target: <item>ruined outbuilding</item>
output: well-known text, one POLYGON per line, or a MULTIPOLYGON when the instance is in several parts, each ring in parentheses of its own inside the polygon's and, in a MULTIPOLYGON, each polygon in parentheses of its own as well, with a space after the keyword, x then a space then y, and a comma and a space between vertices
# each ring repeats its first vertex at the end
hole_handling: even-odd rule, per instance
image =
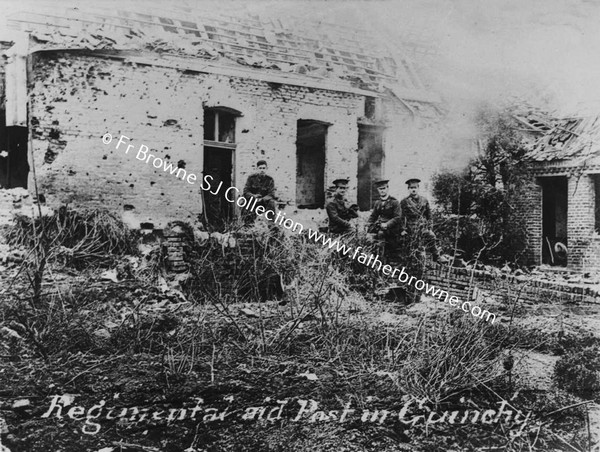
MULTIPOLYGON (((224 184, 242 187, 257 160, 268 159, 270 173, 275 177, 279 199, 297 208, 322 208, 326 189, 339 176, 351 177, 351 196, 364 211, 370 209, 373 201, 372 180, 387 175, 428 177, 432 170, 428 152, 440 145, 432 129, 440 116, 440 100, 427 89, 411 60, 400 53, 393 54, 369 34, 335 24, 311 24, 238 15, 208 14, 188 7, 157 11, 150 7, 143 11, 75 9, 12 13, 8 20, 14 39, 0 42, 5 57, 0 60, 0 187, 27 187, 31 192, 34 174, 40 192, 49 204, 69 203, 74 205, 105 206, 127 213, 137 226, 143 223, 161 227, 174 219, 193 221, 202 211, 203 202, 200 189, 102 143, 103 134, 126 135, 136 147, 143 143, 159 158, 198 174, 217 174, 224 184)), ((235 215, 230 203, 223 203, 223 216, 235 215)))
POLYGON ((528 198, 523 210, 529 235, 529 263, 568 267, 573 270, 596 272, 600 271, 600 116, 566 118, 552 122, 550 126, 532 146, 528 155, 530 165, 536 184, 525 194, 528 198))

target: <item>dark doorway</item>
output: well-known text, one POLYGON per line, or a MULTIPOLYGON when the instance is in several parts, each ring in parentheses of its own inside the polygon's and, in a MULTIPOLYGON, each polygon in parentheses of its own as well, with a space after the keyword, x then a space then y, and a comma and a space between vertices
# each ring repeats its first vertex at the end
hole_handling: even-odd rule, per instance
POLYGON ((298 120, 297 125, 297 139, 296 144, 297 148, 296 201, 297 207, 313 209, 324 207, 325 199, 325 177, 326 143, 327 128, 329 124, 318 121, 310 120, 298 120))
POLYGON ((0 109, 0 188, 13 188, 20 187, 27 188, 27 182, 29 170, 27 155, 28 131, 27 127, 13 126, 7 128, 6 123, 5 110, 0 109))
POLYGON ((211 185, 211 190, 203 192, 205 220, 212 229, 222 230, 226 223, 232 220, 235 215, 234 205, 225 198, 225 191, 234 184, 234 163, 236 144, 236 119, 241 116, 241 112, 227 107, 204 107, 204 123, 203 127, 204 147, 204 153, 203 174, 212 176, 211 185), (217 194, 209 193, 218 191, 217 194))
POLYGON ((358 203, 360 211, 366 211, 371 209, 376 201, 379 197, 377 191, 373 185, 373 181, 382 177, 383 159, 383 129, 382 127, 359 124, 358 159, 358 203))
POLYGON ((542 202, 542 263, 555 266, 567 266, 567 223, 568 201, 568 184, 567 177, 548 177, 540 179, 543 193, 542 202))
POLYGON ((233 150, 229 149, 210 147, 204 146, 204 175, 211 175, 212 179, 210 183, 211 187, 210 191, 202 191, 204 197, 205 205, 206 219, 209 225, 216 229, 220 229, 229 221, 233 218, 233 205, 225 197, 225 192, 228 187, 232 186, 233 178, 233 150), (222 181, 222 185, 216 195, 209 192, 215 192, 218 188, 222 181))

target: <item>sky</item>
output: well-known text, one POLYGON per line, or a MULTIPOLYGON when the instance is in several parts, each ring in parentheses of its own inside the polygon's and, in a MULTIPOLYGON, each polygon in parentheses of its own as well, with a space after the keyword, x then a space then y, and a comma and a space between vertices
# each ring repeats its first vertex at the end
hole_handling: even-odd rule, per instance
POLYGON ((282 2, 286 4, 305 5, 304 10, 308 17, 327 17, 344 24, 354 23, 376 32, 392 46, 407 35, 414 37, 430 46, 436 55, 424 74, 434 89, 454 105, 466 107, 481 102, 498 102, 515 96, 536 103, 547 103, 549 108, 566 115, 596 113, 600 111, 600 0, 388 0, 384 1, 306 2, 282 2), (317 4, 321 7, 315 12, 313 6, 317 4))
MULTIPOLYGON (((215 1, 174 0, 167 4, 185 3, 214 11, 219 8, 284 17, 288 15, 300 16, 308 21, 322 20, 355 27, 358 39, 365 29, 377 34, 390 48, 402 51, 401 40, 408 36, 427 44, 436 55, 424 63, 424 76, 433 89, 445 99, 451 109, 466 110, 481 102, 495 103, 514 97, 541 104, 563 115, 591 114, 600 111, 600 0, 372 0, 368 1, 288 0, 227 0, 215 1)), ((107 7, 126 4, 127 0, 84 1, 68 0, 0 0, 0 37, 3 30, 2 18, 25 5, 48 5, 55 9, 72 6, 84 9, 89 5, 107 7)), ((137 1, 128 3, 142 7, 153 0, 137 1)), ((156 5, 165 7, 165 1, 154 1, 156 5)))
POLYGON ((387 11, 379 19, 386 27, 388 34, 401 32, 403 23, 407 22, 438 51, 439 61, 433 68, 433 86, 447 98, 456 102, 483 101, 496 102, 515 96, 535 102, 548 102, 562 114, 585 114, 600 111, 600 2, 583 0, 432 0, 408 1, 374 2, 387 11))

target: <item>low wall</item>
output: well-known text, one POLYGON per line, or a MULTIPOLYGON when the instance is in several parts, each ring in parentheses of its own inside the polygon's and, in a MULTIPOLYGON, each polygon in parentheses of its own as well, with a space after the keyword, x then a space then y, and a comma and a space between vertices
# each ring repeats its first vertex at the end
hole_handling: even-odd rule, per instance
MULTIPOLYGON (((489 271, 452 267, 445 265, 431 264, 426 268, 423 280, 433 285, 464 301, 472 301, 485 302, 481 306, 485 305, 486 298, 492 298, 498 302, 514 302, 517 296, 522 304, 540 305, 545 304, 570 304, 587 305, 600 312, 600 285, 593 285, 580 282, 576 283, 564 281, 548 281, 534 275, 513 275, 496 272, 495 274, 489 271)), ((264 244, 258 245, 251 235, 237 234, 234 247, 224 247, 219 254, 219 258, 216 264, 219 269, 219 281, 225 294, 236 286, 236 280, 244 270, 240 266, 240 259, 262 255, 264 244)), ((185 262, 184 240, 177 234, 177 230, 167 235, 168 253, 172 271, 184 271, 188 268, 185 262)))
POLYGON ((498 301, 508 298, 512 302, 517 295, 521 302, 534 304, 545 303, 589 303, 600 305, 600 291, 597 284, 593 286, 582 283, 576 283, 549 281, 535 278, 535 276, 523 275, 516 276, 507 274, 495 275, 488 271, 451 267, 434 264, 426 269, 425 279, 430 283, 464 300, 473 300, 485 296, 491 296, 498 301))

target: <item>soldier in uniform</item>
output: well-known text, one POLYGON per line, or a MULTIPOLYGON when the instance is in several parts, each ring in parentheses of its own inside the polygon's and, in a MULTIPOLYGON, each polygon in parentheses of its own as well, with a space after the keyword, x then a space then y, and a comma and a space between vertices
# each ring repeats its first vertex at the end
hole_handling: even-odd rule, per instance
POLYGON ((399 201, 395 198, 389 195, 389 180, 379 180, 374 183, 379 193, 380 199, 376 202, 368 221, 367 232, 373 235, 378 241, 384 245, 384 257, 394 259, 398 256, 400 228, 402 219, 402 212, 399 201))
POLYGON ((335 189, 333 197, 326 206, 329 223, 329 232, 336 234, 345 234, 352 231, 352 227, 350 220, 358 217, 358 205, 350 203, 345 197, 348 187, 349 181, 346 179, 337 179, 333 181, 335 189))
MULTIPOLYGON (((243 195, 249 202, 251 197, 257 199, 257 206, 262 206, 267 210, 276 211, 276 203, 275 186, 273 178, 265 173, 268 167, 266 160, 259 160, 256 165, 258 172, 249 176, 243 191, 243 195)), ((247 224, 252 224, 256 217, 256 213, 243 209, 244 221, 247 224)))
POLYGON ((409 195, 400 202, 403 218, 401 235, 408 240, 408 249, 411 253, 423 246, 431 253, 434 263, 439 261, 439 252, 437 248, 436 237, 431 228, 431 211, 429 201, 424 197, 418 194, 420 179, 412 178, 406 181, 409 191, 409 195))

